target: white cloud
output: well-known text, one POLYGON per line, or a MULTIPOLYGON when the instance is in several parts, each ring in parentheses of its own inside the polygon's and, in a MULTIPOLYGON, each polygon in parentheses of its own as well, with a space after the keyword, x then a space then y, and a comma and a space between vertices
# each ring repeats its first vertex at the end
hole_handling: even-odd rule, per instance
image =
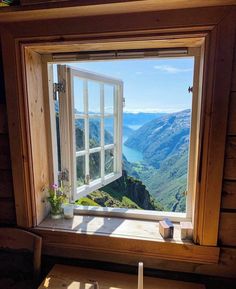
POLYGON ((154 68, 155 69, 171 74, 176 74, 178 73, 189 72, 193 70, 190 68, 178 68, 173 66, 167 65, 155 65, 154 68))

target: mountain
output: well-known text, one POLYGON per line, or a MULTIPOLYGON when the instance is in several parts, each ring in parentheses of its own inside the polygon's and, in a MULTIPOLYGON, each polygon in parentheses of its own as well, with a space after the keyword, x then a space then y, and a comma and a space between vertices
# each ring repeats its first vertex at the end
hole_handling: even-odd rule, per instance
MULTIPOLYGON (((162 210, 180 212, 185 211, 185 194, 187 183, 188 148, 189 142, 190 120, 190 110, 186 110, 181 112, 172 114, 157 114, 154 120, 155 114, 144 114, 140 113, 136 114, 124 114, 124 118, 127 126, 123 125, 126 129, 123 134, 130 135, 124 144, 143 153, 143 161, 134 163, 129 162, 123 154, 123 174, 121 178, 77 201, 79 204, 90 205, 133 208, 151 210, 162 210), (144 120, 152 118, 138 129, 133 129, 129 127, 139 126, 144 120)), ((100 140, 100 122, 96 120, 90 121, 90 147, 97 146, 100 140)), ((75 124, 76 136, 76 146, 77 150, 84 148, 84 125, 83 120, 76 120, 75 124)), ((100 162, 98 152, 90 155, 90 172, 92 176, 98 177, 100 162)), ((84 184, 84 164, 83 157, 77 158, 77 179, 78 185, 84 184)), ((112 133, 112 121, 106 126, 105 137, 106 142, 112 142, 113 138, 112 133)), ((60 146, 58 146, 59 166, 60 169, 60 146)), ((59 128, 58 113, 57 114, 57 132, 59 128)), ((57 135, 59 144, 59 133, 57 135)))
POLYGON ((123 125, 131 128, 134 127, 140 126, 139 127, 150 121, 154 119, 156 119, 165 115, 165 113, 142 113, 144 112, 132 113, 124 112, 123 115, 123 125))
POLYGON ((141 181, 127 175, 127 173, 124 169, 123 172, 122 177, 115 181, 105 186, 100 189, 89 194, 88 196, 77 201, 77 204, 86 205, 90 205, 92 206, 97 205, 103 207, 110 207, 131 208, 135 209, 156 210, 163 210, 163 207, 156 201, 152 197, 149 193, 145 185, 141 181))
MULTIPOLYGON (((141 181, 127 175, 126 169, 132 170, 132 166, 123 155, 123 172, 122 177, 102 188, 91 193, 85 197, 76 201, 77 204, 94 206, 130 208, 152 210, 161 210, 164 208, 159 203, 152 198, 145 186, 141 181)), ((98 146, 100 139, 100 124, 98 121, 94 120, 90 122, 89 132, 90 134, 90 147, 98 146)), ((82 120, 76 120, 76 146, 77 150, 84 148, 84 134, 83 130, 84 128, 82 120)), ((100 158, 98 153, 90 154, 90 176, 99 177, 100 163, 100 158)), ((79 160, 80 156, 77 160, 77 179, 78 185, 84 184, 84 165, 83 161, 79 160)), ((112 135, 106 130, 105 133, 105 141, 112 141, 112 135)), ((108 168, 114 163, 110 162, 105 163, 106 171, 112 170, 112 168, 108 168)), ((133 172, 133 176, 138 176, 134 170, 133 172)))
POLYGON ((162 117, 153 120, 147 123, 137 130, 125 141, 125 145, 129 147, 137 150, 143 153, 144 159, 151 165, 157 168, 159 168, 162 161, 167 159, 170 156, 180 152, 180 151, 185 150, 189 143, 190 119, 191 114, 191 110, 186 110, 176 113, 168 114, 162 117))
POLYGON ((170 211, 181 212, 185 211, 185 194, 187 186, 188 151, 189 143, 190 121, 191 111, 189 110, 185 110, 180 112, 166 115, 160 118, 150 121, 137 130, 133 134, 124 144, 143 153, 144 161, 140 163, 133 164, 132 171, 128 169, 128 173, 138 175, 138 178, 144 182, 152 196, 162 204, 165 210, 170 211))

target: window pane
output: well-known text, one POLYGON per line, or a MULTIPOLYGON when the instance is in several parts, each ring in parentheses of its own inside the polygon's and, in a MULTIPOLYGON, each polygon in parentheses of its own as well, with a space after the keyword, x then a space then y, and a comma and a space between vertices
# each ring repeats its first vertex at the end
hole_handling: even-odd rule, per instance
POLYGON ((104 112, 107 113, 112 113, 113 115, 114 111, 114 86, 112 85, 105 85, 104 88, 104 112))
POLYGON ((75 121, 75 137, 76 147, 76 151, 80 151, 85 149, 85 139, 84 128, 85 126, 84 121, 85 123, 84 119, 78 119, 76 120, 75 121))
POLYGON ((100 119, 96 118, 97 119, 89 119, 89 144, 90 148, 92 148, 99 147, 101 142, 101 136, 100 119))
POLYGON ((85 156, 81 156, 76 158, 76 163, 77 179, 77 187, 79 187, 85 184, 85 156))
POLYGON ((107 117, 109 118, 105 118, 104 120, 105 138, 105 142, 104 140, 105 145, 112 144, 114 143, 114 118, 112 117, 107 117))
POLYGON ((100 152, 95 152, 97 153, 93 153, 89 155, 89 163, 90 177, 90 181, 96 180, 96 179, 100 178, 101 174, 100 176, 100 152))
POLYGON ((73 79, 73 83, 74 103, 74 107, 75 113, 84 113, 84 98, 83 94, 84 86, 84 81, 77 77, 74 77, 73 79))
POLYGON ((88 94, 89 106, 88 108, 89 114, 95 114, 100 113, 100 84, 97 82, 92 81, 88 81, 88 94))
POLYGON ((107 175, 113 172, 114 170, 114 153, 113 149, 109 150, 106 150, 105 153, 105 175, 107 175))

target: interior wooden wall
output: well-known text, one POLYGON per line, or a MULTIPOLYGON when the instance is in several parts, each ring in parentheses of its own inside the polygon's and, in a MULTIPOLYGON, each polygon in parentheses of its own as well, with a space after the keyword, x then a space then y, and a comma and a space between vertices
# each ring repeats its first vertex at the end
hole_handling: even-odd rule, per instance
MULTIPOLYGON (((236 276, 236 220, 236 43, 235 45, 234 61, 233 70, 234 71, 231 84, 231 90, 230 105, 228 121, 228 130, 225 154, 225 165, 222 194, 221 214, 220 219, 219 242, 221 249, 219 265, 206 265, 200 266, 185 264, 178 266, 178 271, 182 271, 213 275, 228 276, 232 277, 236 276)), ((11 167, 7 123, 7 114, 5 100, 2 67, 0 58, 0 225, 13 225, 16 223, 12 182, 11 167)), ((173 270, 176 265, 174 262, 160 261, 155 262, 155 267, 161 269, 173 270)))
MULTIPOLYGON (((13 193, 13 184, 12 179, 11 164, 9 144, 8 134, 7 119, 7 115, 5 98, 4 87, 4 83, 2 67, 2 58, 0 57, 0 224, 9 225, 13 225, 16 223, 15 212, 14 200, 13 193)), ((1 48, 0 50, 0 54, 1 56, 1 48)))

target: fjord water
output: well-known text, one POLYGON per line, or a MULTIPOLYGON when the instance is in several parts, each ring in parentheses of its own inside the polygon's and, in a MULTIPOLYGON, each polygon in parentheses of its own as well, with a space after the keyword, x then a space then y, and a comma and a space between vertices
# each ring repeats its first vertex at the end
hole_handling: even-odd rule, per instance
POLYGON ((133 148, 131 148, 127 146, 124 144, 125 142, 128 138, 127 136, 123 136, 123 141, 122 152, 123 154, 129 162, 133 163, 142 161, 143 159, 143 154, 139 151, 133 148))

